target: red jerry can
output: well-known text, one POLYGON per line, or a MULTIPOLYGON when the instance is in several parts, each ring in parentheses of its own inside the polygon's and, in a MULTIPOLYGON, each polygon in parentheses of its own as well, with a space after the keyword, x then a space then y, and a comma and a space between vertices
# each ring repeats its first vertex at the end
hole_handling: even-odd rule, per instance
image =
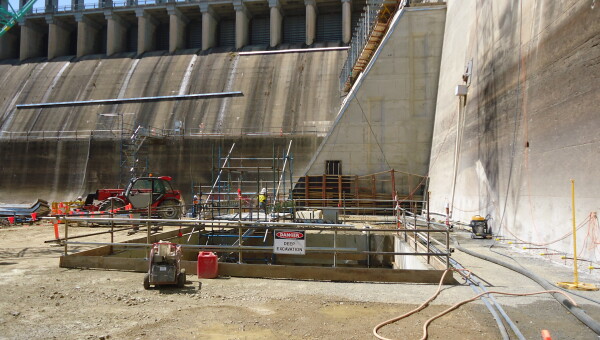
POLYGON ((198 278, 216 278, 218 275, 218 263, 216 254, 212 252, 199 252, 197 266, 197 272, 198 278))

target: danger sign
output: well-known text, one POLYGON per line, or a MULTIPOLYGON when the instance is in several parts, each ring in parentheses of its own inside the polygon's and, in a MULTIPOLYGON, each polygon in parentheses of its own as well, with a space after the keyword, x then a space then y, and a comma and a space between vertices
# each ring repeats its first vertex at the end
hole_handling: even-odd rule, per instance
POLYGON ((273 252, 276 254, 284 254, 305 255, 306 244, 305 235, 305 231, 276 230, 275 231, 275 236, 273 248, 273 252))

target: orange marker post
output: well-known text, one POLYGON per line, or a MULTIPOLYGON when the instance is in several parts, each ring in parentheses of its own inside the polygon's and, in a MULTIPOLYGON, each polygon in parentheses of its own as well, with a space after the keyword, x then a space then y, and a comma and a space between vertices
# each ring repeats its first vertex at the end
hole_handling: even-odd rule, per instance
POLYGON ((541 333, 541 339, 544 340, 552 340, 550 333, 548 330, 542 330, 541 333))
POLYGON ((59 235, 58 220, 55 220, 53 224, 54 225, 54 229, 55 239, 60 239, 59 235))

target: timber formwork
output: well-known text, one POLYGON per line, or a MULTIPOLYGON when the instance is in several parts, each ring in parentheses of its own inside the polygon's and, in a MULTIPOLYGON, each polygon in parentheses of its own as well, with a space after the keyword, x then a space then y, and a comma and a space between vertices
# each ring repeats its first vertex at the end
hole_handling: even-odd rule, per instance
POLYGON ((410 183, 410 174, 400 173, 402 177, 396 178, 398 172, 391 170, 384 172, 362 176, 352 175, 332 175, 328 174, 300 177, 293 190, 293 198, 297 207, 335 207, 345 209, 344 214, 392 215, 396 205, 414 212, 420 210, 423 206, 426 177, 417 176, 419 181, 415 183, 410 183), (406 193, 398 195, 397 180, 407 182, 406 193))

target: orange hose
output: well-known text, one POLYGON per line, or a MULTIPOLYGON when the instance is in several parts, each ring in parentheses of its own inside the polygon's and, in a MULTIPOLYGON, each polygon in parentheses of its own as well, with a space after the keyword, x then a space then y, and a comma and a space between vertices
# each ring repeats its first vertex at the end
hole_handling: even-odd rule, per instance
MULTIPOLYGON (((473 301, 484 295, 495 293, 496 294, 512 296, 522 296, 537 295, 547 293, 558 293, 564 295, 574 306, 578 306, 574 300, 562 291, 554 290, 544 290, 546 291, 541 291, 529 293, 509 293, 497 291, 489 291, 481 293, 471 298, 459 302, 429 319, 423 324, 423 333, 421 340, 427 339, 428 335, 428 326, 436 319, 458 308, 463 305, 473 301)), ((429 304, 432 301, 440 294, 443 281, 447 273, 451 271, 462 271, 457 269, 452 268, 444 271, 437 288, 436 292, 428 299, 418 307, 402 315, 385 321, 377 325, 373 329, 373 335, 379 339, 384 340, 394 340, 382 336, 378 333, 379 329, 387 325, 391 324, 416 313, 426 308, 429 304)), ((470 274, 469 270, 466 271, 470 274)))

